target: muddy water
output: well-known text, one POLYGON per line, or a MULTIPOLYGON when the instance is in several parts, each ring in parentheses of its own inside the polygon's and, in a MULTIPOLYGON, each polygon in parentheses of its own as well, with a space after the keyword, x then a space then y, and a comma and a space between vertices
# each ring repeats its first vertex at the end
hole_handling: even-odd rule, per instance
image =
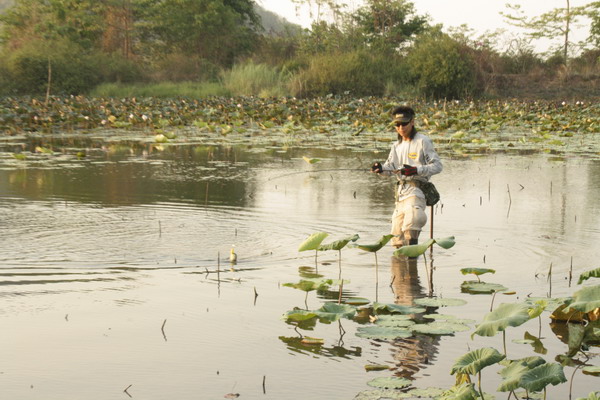
MULTIPOLYGON (((353 399, 374 377, 403 376, 413 380, 413 388, 450 387, 455 383, 449 371, 455 360, 470 349, 492 346, 502 351, 502 336, 470 338, 471 331, 448 336, 416 336, 410 339, 379 341, 355 337, 356 328, 367 322, 346 320, 296 330, 281 319, 282 314, 296 307, 316 309, 329 299, 337 299, 337 289, 310 293, 305 304, 305 293, 282 285, 317 273, 328 278, 338 278, 338 253, 319 253, 316 272, 314 254, 297 253, 298 246, 311 232, 326 231, 334 241, 358 232, 361 243, 372 243, 388 232, 392 205, 393 183, 366 172, 371 162, 385 158, 385 153, 366 151, 201 146, 139 147, 123 145, 100 149, 81 159, 57 154, 20 161, 3 152, 0 168, 0 293, 1 349, 0 382, 4 399, 218 399, 235 392, 243 399, 353 399), (325 340, 321 347, 299 344, 300 334, 325 340), (365 372, 365 364, 389 364, 390 371, 365 372), (239 263, 231 268, 227 260, 234 245, 239 263), (320 158, 320 162, 308 165, 301 156, 320 158)), ((456 236, 457 245, 449 250, 434 248, 433 295, 468 300, 465 306, 444 308, 438 312, 480 321, 489 310, 492 296, 461 293, 460 284, 467 279, 459 270, 466 267, 494 268, 496 274, 482 276, 482 280, 502 284, 517 294, 496 297, 495 303, 521 301, 527 296, 567 296, 576 292, 579 273, 598 267, 598 244, 600 240, 600 162, 599 158, 540 155, 512 155, 460 156, 444 153, 445 171, 434 179, 443 199, 433 211, 434 237, 456 236), (553 270, 551 287, 546 276, 551 264, 553 270)), ((361 296, 384 303, 410 304, 414 298, 426 296, 430 290, 422 258, 410 264, 393 259, 391 246, 379 251, 377 270, 374 255, 346 247, 341 254, 344 297, 361 296)), ((544 312, 540 336, 537 320, 506 332, 509 358, 541 354, 549 363, 568 350, 544 312), (542 337, 543 349, 513 342, 527 333, 542 337)), ((574 399, 598 389, 598 378, 576 373, 573 388, 574 399)), ((484 371, 483 390, 493 392, 500 382, 496 366, 484 371)), ((568 398, 569 383, 549 388, 550 398, 568 398)), ((567 367, 564 374, 570 379, 574 369, 567 367)))

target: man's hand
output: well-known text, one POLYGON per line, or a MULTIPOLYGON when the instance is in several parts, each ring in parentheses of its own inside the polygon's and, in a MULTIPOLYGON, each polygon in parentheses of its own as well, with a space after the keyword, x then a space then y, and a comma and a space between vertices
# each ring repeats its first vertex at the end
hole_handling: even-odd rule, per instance
POLYGON ((382 166, 380 162, 376 162, 372 165, 371 170, 371 172, 378 173, 382 173, 383 171, 383 170, 382 166))
POLYGON ((412 176, 417 174, 417 168, 416 166, 412 166, 405 164, 404 164, 402 169, 400 171, 401 174, 405 176, 412 176))

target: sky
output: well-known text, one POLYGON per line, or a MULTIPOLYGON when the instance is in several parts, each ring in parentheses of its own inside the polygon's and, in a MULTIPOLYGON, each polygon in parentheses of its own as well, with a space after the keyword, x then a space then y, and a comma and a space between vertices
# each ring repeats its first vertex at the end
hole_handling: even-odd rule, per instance
MULTIPOLYGON (((562 8, 566 6, 566 0, 412 0, 418 15, 429 14, 432 24, 442 23, 445 28, 458 26, 465 24, 479 34, 498 29, 506 29, 509 33, 519 34, 518 29, 507 24, 499 12, 509 10, 504 6, 507 2, 513 4, 519 4, 527 16, 536 16, 556 8, 562 8)), ((290 21, 310 28, 311 21, 307 9, 301 9, 298 16, 296 7, 291 0, 254 0, 265 8, 278 14, 290 21)), ((587 28, 574 29, 573 41, 584 40, 587 36, 587 28)), ((576 7, 591 3, 591 0, 570 0, 571 7, 576 7)), ((536 44, 536 49, 544 52, 549 43, 543 41, 536 44)), ((360 6, 361 0, 347 0, 350 9, 360 6)))

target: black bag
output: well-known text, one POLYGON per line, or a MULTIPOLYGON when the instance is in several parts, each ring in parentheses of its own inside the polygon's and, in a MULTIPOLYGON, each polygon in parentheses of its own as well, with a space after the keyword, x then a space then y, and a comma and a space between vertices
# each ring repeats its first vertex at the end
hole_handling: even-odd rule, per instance
POLYGON ((418 180, 418 185, 421 190, 425 196, 427 206, 432 206, 438 203, 440 199, 440 195, 433 183, 426 181, 422 181, 418 180))

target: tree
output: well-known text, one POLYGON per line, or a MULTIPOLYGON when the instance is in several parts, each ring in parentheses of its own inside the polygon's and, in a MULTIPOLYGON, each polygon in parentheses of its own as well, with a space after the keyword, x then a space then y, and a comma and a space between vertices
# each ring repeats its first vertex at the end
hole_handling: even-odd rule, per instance
POLYGON ((420 16, 415 13, 415 8, 412 2, 405 0, 366 0, 366 5, 355 12, 352 17, 357 28, 360 32, 369 46, 380 48, 385 51, 397 49, 406 42, 412 39, 416 35, 425 31, 428 27, 428 16, 420 16))
POLYGON ((529 31, 527 35, 534 39, 544 38, 554 40, 561 39, 561 45, 557 47, 562 50, 562 55, 566 66, 569 56, 569 49, 572 44, 570 40, 570 33, 579 18, 586 15, 586 7, 570 7, 570 0, 566 0, 566 7, 562 8, 556 8, 550 11, 535 17, 527 17, 521 9, 521 6, 517 4, 506 4, 507 8, 513 13, 501 13, 506 19, 509 24, 529 31))

